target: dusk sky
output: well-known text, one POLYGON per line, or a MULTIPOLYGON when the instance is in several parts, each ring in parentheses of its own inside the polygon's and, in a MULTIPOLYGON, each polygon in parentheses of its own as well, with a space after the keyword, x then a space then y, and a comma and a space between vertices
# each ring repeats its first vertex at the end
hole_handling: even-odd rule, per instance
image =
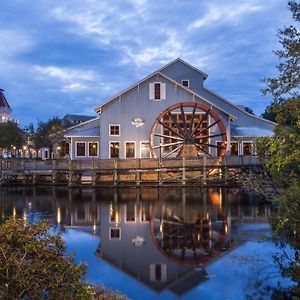
POLYGON ((109 98, 176 58, 180 57, 209 75, 205 83, 208 88, 235 103, 251 107, 257 114, 261 114, 266 106, 272 101, 270 96, 261 97, 260 89, 264 86, 259 79, 276 74, 277 57, 271 51, 279 47, 277 31, 285 25, 293 24, 291 14, 287 7, 287 0, 229 0, 190 0, 186 1, 120 0, 0 0, 0 65, 1 69, 0 86, 13 109, 13 117, 19 120, 23 126, 31 122, 44 121, 55 116, 62 117, 66 114, 78 114, 95 115, 94 108, 109 98))

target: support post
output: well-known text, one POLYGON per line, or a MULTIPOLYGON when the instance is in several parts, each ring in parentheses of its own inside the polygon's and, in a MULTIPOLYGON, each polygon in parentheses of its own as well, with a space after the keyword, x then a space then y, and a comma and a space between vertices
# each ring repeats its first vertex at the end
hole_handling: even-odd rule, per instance
POLYGON ((224 179, 226 185, 228 182, 228 158, 229 157, 225 156, 223 169, 224 171, 224 179))

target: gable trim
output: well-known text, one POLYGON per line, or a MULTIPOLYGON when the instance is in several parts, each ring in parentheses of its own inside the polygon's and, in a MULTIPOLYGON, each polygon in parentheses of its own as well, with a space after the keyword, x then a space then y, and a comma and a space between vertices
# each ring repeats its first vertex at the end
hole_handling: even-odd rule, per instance
POLYGON ((212 107, 214 107, 220 111, 231 117, 234 120, 238 119, 223 109, 212 103, 208 100, 199 95, 190 89, 184 86, 178 82, 169 77, 164 74, 159 72, 156 72, 146 77, 137 83, 133 85, 124 91, 110 99, 101 105, 96 108, 96 113, 101 113, 101 109, 108 104, 113 101, 117 99, 123 94, 129 91, 137 86, 142 83, 156 75, 159 75, 166 79, 175 84, 176 88, 178 86, 193 95, 193 97, 196 97, 204 101, 209 105, 212 107))

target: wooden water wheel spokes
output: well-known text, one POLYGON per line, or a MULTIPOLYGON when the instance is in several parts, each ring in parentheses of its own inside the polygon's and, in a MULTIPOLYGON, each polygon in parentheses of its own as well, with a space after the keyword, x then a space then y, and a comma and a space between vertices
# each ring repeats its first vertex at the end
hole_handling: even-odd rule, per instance
POLYGON ((172 157, 196 157, 205 155, 212 156, 212 153, 218 152, 220 156, 225 155, 226 130, 224 125, 216 112, 202 104, 194 102, 182 102, 169 107, 160 114, 155 120, 151 129, 150 138, 150 149, 153 157, 167 158, 172 157), (214 142, 221 141, 221 145, 214 142))
POLYGON ((169 258, 179 263, 195 264, 204 263, 210 260, 210 257, 213 257, 222 251, 225 245, 229 240, 225 226, 227 223, 227 217, 221 220, 217 219, 212 219, 208 214, 204 216, 200 214, 196 216, 188 221, 172 213, 164 211, 157 211, 158 207, 154 206, 152 211, 152 215, 150 221, 150 230, 152 238, 159 251, 169 258))

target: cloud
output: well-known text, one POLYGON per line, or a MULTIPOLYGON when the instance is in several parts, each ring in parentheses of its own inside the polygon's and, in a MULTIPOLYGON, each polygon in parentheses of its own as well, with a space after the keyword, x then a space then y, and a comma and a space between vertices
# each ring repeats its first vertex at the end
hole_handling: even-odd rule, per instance
POLYGON ((254 12, 262 10, 264 6, 253 3, 247 2, 249 3, 238 3, 230 4, 224 1, 222 5, 217 5, 214 3, 209 4, 203 17, 191 23, 188 28, 190 30, 196 29, 207 26, 215 26, 219 24, 228 23, 230 22, 233 23, 240 21, 243 16, 254 12))
POLYGON ((55 79, 57 83, 61 85, 61 90, 64 92, 68 92, 72 93, 84 90, 88 88, 87 84, 96 81, 97 76, 96 72, 77 69, 65 68, 54 66, 41 66, 37 65, 33 67, 37 74, 36 80, 47 80, 50 78, 55 79))
POLYGON ((5 58, 11 58, 19 54, 29 51, 33 48, 35 44, 34 39, 23 31, 14 29, 0 29, 0 35, 1 39, 0 48, 0 56, 2 59, 5 58))

